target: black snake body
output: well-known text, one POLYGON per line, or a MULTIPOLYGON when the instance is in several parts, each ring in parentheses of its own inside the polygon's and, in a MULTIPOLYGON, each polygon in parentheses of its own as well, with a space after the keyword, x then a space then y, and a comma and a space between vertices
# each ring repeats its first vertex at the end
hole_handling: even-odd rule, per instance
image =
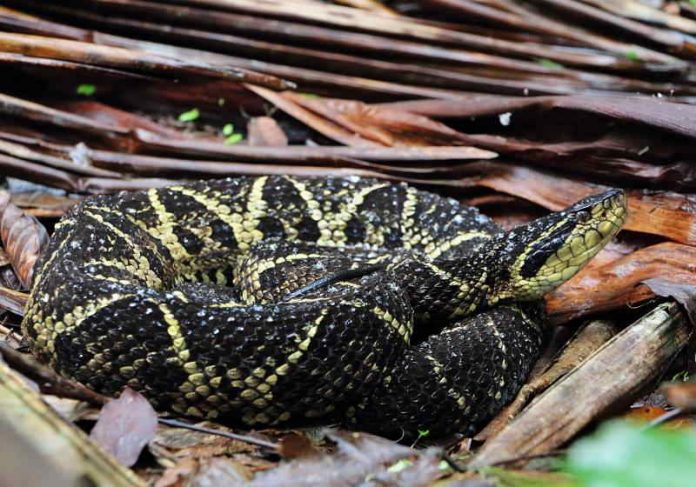
POLYGON ((408 186, 361 178, 311 178, 270 177, 229 179, 87 199, 62 220, 40 265, 23 325, 35 353, 61 373, 105 394, 117 394, 126 384, 142 392, 156 407, 189 416, 222 419, 257 427, 296 422, 339 420, 396 437, 426 428, 433 434, 471 430, 492 416, 522 385, 540 349, 544 320, 538 302, 542 294, 570 277, 616 233, 625 215, 623 195, 617 192, 596 197, 506 234, 474 208, 408 186))

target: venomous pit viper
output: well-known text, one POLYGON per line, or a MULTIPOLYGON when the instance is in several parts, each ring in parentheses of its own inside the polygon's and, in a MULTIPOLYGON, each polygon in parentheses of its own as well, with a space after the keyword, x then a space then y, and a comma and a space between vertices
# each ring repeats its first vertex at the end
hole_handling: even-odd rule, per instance
POLYGON ((472 207, 406 185, 361 178, 299 178, 272 176, 244 177, 90 198, 74 208, 59 224, 40 263, 22 327, 35 353, 59 372, 105 394, 115 395, 126 385, 142 392, 157 408, 197 418, 214 418, 253 427, 332 420, 392 436, 411 435, 422 427, 433 433, 470 432, 494 415, 521 387, 540 350, 545 322, 539 299, 572 276, 617 233, 626 216, 625 195, 616 189, 587 199, 506 233, 472 207))

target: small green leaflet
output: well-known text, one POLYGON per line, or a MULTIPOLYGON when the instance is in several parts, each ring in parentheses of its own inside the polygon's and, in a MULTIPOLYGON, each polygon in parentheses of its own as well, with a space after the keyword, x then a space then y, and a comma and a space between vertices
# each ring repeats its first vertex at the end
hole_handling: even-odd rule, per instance
POLYGON ((182 113, 178 116, 178 120, 182 122, 189 122, 194 121, 198 119, 200 115, 200 111, 196 108, 192 109, 182 113))
POLYGON ((223 127, 222 132, 223 135, 228 136, 232 135, 234 132, 234 124, 230 123, 228 123, 223 127))
POLYGON ((227 145, 234 145, 238 143, 243 140, 243 135, 239 133, 233 133, 227 137, 226 138, 224 142, 227 145))
POLYGON ((561 69, 565 67, 561 64, 556 62, 548 59, 537 59, 537 63, 546 68, 553 69, 561 69))
POLYGON ((96 86, 92 84, 81 84, 76 88, 76 92, 78 95, 87 96, 91 96, 95 94, 96 90, 96 86))

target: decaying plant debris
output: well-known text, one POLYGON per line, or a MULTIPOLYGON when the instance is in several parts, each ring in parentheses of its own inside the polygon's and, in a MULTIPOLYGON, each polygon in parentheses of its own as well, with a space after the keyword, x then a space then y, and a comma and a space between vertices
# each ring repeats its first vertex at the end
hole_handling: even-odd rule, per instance
MULTIPOLYGON (((555 453, 608 415, 617 414, 677 372, 696 373, 691 332, 696 316, 696 90, 693 75, 696 41, 696 7, 682 1, 508 0, 335 0, 73 0, 58 2, 11 0, 0 5, 0 124, 0 285, 0 385, 6 392, 0 414, 0 432, 18 439, 14 451, 0 455, 1 472, 13 472, 12 481, 52 479, 55 485, 76 485, 84 475, 103 485, 302 485, 439 485, 482 478, 509 483, 532 479, 551 483, 569 481, 564 474, 519 470, 531 458, 555 453), (611 185, 625 188, 629 196, 630 217, 623 233, 584 270, 546 299, 555 338, 516 401, 474 439, 453 437, 432 443, 426 431, 412 448, 364 435, 328 430, 243 432, 212 424, 190 425, 162 417, 155 431, 152 414, 141 408, 131 425, 120 415, 141 403, 136 395, 111 403, 93 436, 134 469, 135 474, 106 456, 55 411, 90 429, 106 399, 56 376, 24 353, 18 326, 36 262, 57 219, 86 195, 163 186, 177 181, 245 174, 362 175, 409 182, 476 205, 508 229, 611 185), (25 453, 35 460, 33 470, 4 468, 25 453), (476 470, 486 464, 505 468, 476 470)), ((675 408, 665 414, 692 414, 695 408, 693 383, 675 383, 660 389, 675 408)))

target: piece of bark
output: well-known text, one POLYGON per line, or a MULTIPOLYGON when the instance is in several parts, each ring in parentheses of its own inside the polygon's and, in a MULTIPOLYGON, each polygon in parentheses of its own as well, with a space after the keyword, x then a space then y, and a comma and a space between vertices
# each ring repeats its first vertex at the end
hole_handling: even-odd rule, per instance
POLYGON ((522 387, 514 401, 504 409, 474 438, 478 441, 485 441, 497 435, 531 400, 573 369, 578 366, 616 333, 617 328, 614 323, 603 320, 597 320, 589 323, 580 330, 570 341, 557 357, 540 373, 532 375, 532 379, 522 387))
MULTIPOLYGON (((591 184, 554 175, 547 172, 524 167, 488 162, 480 164, 481 171, 486 175, 472 183, 519 197, 535 203, 552 211, 558 211, 587 196, 609 190, 608 186, 591 184)), ((636 190, 628 192, 628 217, 623 229, 657 235, 682 243, 696 244, 696 213, 693 209, 693 203, 683 194, 665 192, 656 194, 636 190)))
POLYGON ((546 308, 552 323, 562 323, 584 316, 632 305, 651 298, 656 294, 648 287, 641 284, 652 279, 659 279, 682 285, 696 286, 696 248, 686 245, 666 242, 640 249, 610 262, 591 262, 575 276, 546 297, 546 308))
POLYGON ((476 468, 507 461, 517 458, 549 452, 565 443, 592 421, 634 399, 661 374, 674 357, 686 344, 692 331, 677 303, 665 303, 656 307, 613 338, 541 396, 501 433, 482 447, 468 466, 476 468))
POLYGON ((123 467, 88 440, 83 432, 60 417, 53 409, 43 402, 37 394, 4 363, 0 360, 0 435, 4 446, 12 445, 4 449, 0 459, 0 485, 13 485, 67 487, 79 487, 90 485, 120 487, 145 485, 133 472, 123 467))

